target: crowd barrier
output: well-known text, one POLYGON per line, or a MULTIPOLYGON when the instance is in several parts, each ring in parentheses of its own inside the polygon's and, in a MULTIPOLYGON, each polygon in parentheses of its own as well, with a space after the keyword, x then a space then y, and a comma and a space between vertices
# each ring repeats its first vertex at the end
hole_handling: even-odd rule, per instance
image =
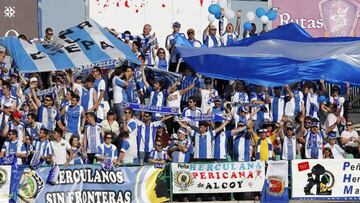
POLYGON ((177 163, 167 164, 165 169, 157 168, 152 165, 136 166, 138 165, 115 167, 107 171, 99 165, 82 165, 60 166, 57 177, 51 182, 49 176, 53 168, 49 166, 33 170, 26 166, 0 166, 0 202, 44 202, 51 203, 74 202, 85 203, 100 202, 163 202, 167 201, 172 202, 174 194, 182 195, 193 194, 212 194, 225 193, 232 197, 234 193, 258 192, 267 193, 277 196, 283 196, 287 199, 300 200, 327 200, 360 201, 360 161, 356 159, 350 160, 294 160, 290 162, 285 161, 255 162, 223 162, 201 163, 177 163))

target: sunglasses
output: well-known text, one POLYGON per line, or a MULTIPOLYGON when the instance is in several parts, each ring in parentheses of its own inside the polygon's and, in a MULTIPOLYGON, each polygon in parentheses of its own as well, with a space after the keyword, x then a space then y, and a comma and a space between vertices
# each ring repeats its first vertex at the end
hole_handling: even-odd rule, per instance
POLYGON ((307 124, 311 124, 311 122, 304 122, 307 124))
POLYGON ((46 34, 52 36, 54 34, 52 33, 48 33, 46 34))
POLYGON ((156 144, 157 147, 161 147, 163 145, 160 144, 156 144))
POLYGON ((186 34, 191 35, 189 34, 194 34, 194 32, 189 32, 186 34))
POLYGON ((143 116, 146 118, 151 117, 148 115, 143 116))
POLYGON ((123 112, 126 114, 132 114, 128 111, 123 112))
POLYGON ((352 126, 352 124, 346 124, 346 126, 352 126))

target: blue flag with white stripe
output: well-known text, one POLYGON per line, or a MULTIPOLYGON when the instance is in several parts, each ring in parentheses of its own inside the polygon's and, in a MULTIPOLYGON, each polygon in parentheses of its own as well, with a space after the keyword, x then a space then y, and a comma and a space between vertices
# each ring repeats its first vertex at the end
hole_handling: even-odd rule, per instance
POLYGON ((105 29, 100 26, 93 20, 83 22, 76 26, 60 32, 58 36, 54 38, 52 44, 47 45, 39 44, 31 44, 26 41, 18 39, 15 37, 6 37, 0 39, 0 44, 6 47, 10 54, 14 59, 16 64, 21 72, 25 73, 38 72, 54 71, 74 68, 78 71, 89 69, 96 65, 101 67, 103 65, 109 67, 120 62, 128 61, 128 62, 140 64, 140 63, 136 56, 129 47, 119 40, 105 29))
POLYGON ((235 43, 231 47, 205 48, 200 49, 189 47, 176 47, 181 53, 182 58, 194 68, 197 72, 206 76, 216 78, 228 80, 244 80, 251 83, 272 86, 280 86, 294 82, 306 80, 316 80, 323 79, 332 83, 343 83, 347 81, 351 84, 356 85, 360 85, 360 38, 350 37, 326 38, 313 38, 296 24, 288 24, 279 27, 267 33, 242 40, 235 43))

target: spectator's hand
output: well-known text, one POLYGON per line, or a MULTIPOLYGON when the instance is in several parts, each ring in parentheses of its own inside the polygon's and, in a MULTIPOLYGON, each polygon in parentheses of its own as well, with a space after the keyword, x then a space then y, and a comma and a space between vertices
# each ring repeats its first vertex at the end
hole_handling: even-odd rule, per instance
POLYGON ((237 10, 237 18, 241 18, 241 13, 242 11, 241 10, 237 10))
POLYGON ((324 84, 322 83, 326 82, 322 79, 320 81, 320 83, 324 84))
POLYGON ((339 124, 340 124, 341 120, 341 117, 339 115, 336 120, 336 123, 339 124))
POLYGON ((301 114, 299 118, 299 121, 302 123, 304 123, 304 119, 305 119, 304 115, 301 114))
POLYGON ((36 88, 36 84, 35 83, 31 83, 30 86, 31 90, 32 89, 36 88))

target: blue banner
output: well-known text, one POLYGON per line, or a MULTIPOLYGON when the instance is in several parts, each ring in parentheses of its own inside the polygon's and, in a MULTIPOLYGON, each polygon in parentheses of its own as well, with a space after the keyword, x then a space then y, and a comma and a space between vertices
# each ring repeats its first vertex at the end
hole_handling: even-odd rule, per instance
POLYGON ((164 202, 168 200, 167 186, 165 180, 165 173, 163 169, 157 169, 153 166, 131 167, 122 167, 114 168, 110 171, 103 171, 100 165, 71 165, 73 166, 60 167, 59 175, 53 185, 46 182, 50 171, 52 167, 43 167, 36 170, 32 170, 28 168, 20 168, 12 175, 11 190, 12 197, 11 201, 22 202, 48 202, 46 203, 73 202, 93 203, 100 202, 121 202, 125 203, 130 202, 164 202))
POLYGON ((112 67, 125 61, 140 64, 140 63, 136 56, 129 47, 95 22, 95 21, 90 20, 80 23, 79 25, 72 27, 60 32, 53 40, 50 45, 41 43, 35 44, 31 44, 24 40, 21 40, 16 37, 10 37, 0 38, 0 44, 6 47, 10 54, 14 59, 16 64, 21 72, 25 73, 38 72, 54 71, 74 68, 78 71, 89 69, 98 64, 101 67, 112 67))
POLYGON ((164 114, 178 114, 178 107, 162 107, 147 105, 139 104, 135 103, 123 102, 122 104, 122 108, 131 108, 136 111, 141 111, 157 113, 164 114))
POLYGON ((204 48, 197 48, 182 46, 176 47, 180 51, 183 59, 193 68, 199 73, 205 76, 227 80, 244 80, 250 83, 272 86, 280 86, 306 80, 316 80, 323 79, 329 82, 340 84, 346 81, 354 85, 360 85, 360 59, 359 54, 360 48, 360 38, 313 38, 305 32, 302 28, 295 24, 287 24, 261 35, 248 38, 239 41, 230 47, 204 48))

